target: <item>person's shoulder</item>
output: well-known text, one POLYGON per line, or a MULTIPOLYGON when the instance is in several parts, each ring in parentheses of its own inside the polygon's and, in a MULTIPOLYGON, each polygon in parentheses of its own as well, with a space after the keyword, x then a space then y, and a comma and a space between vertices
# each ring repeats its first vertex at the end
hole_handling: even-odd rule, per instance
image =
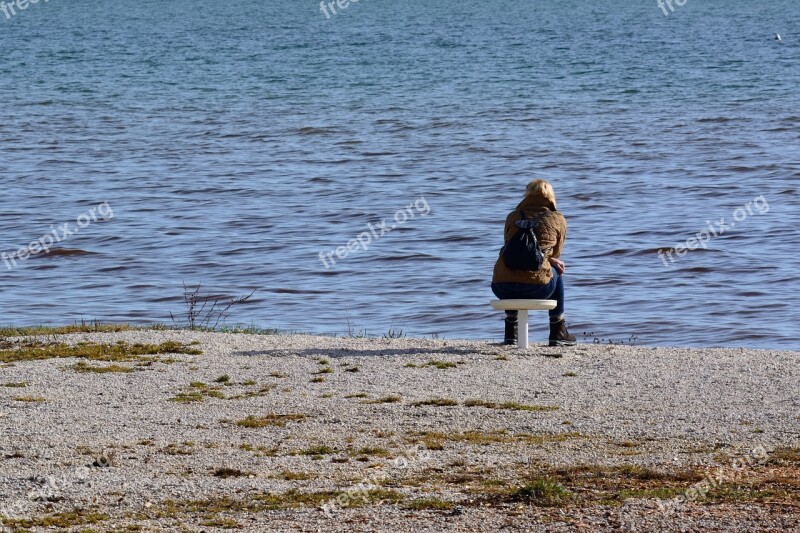
POLYGON ((561 212, 557 211, 550 211, 547 216, 547 217, 551 223, 566 226, 566 219, 561 212))

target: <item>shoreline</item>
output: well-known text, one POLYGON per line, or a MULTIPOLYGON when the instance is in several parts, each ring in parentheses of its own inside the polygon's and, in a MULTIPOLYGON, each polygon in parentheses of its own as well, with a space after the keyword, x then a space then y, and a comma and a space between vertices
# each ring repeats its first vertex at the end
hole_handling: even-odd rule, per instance
POLYGON ((724 348, 678 348, 588 344, 556 349, 535 342, 527 352, 482 341, 329 337, 302 335, 259 335, 166 329, 117 331, 42 335, 41 343, 65 342, 42 353, 22 339, 5 337, 0 370, 0 476, 5 487, 0 502, 3 527, 40 530, 49 523, 79 530, 138 525, 149 531, 185 526, 207 530, 401 531, 497 529, 508 524, 535 531, 628 530, 715 526, 732 531, 798 528, 800 495, 795 481, 800 473, 799 352, 724 348))
MULTIPOLYGON (((492 345, 500 345, 504 337, 499 329, 495 338, 475 338, 443 337, 436 334, 421 336, 409 336, 401 329, 390 328, 385 333, 369 334, 367 328, 351 328, 351 332, 340 333, 312 332, 304 330, 282 330, 278 328, 259 326, 253 323, 240 323, 214 328, 198 326, 194 328, 185 325, 145 322, 141 323, 121 322, 104 322, 95 319, 67 324, 0 325, 0 338, 5 337, 57 335, 84 333, 114 333, 124 331, 161 331, 233 334, 277 336, 302 336, 341 339, 384 339, 388 340, 401 339, 437 340, 456 342, 480 342, 492 345)), ((800 352, 800 348, 778 346, 768 347, 753 347, 741 345, 678 345, 641 343, 637 335, 633 334, 628 337, 613 338, 597 337, 592 333, 583 332, 578 340, 578 346, 625 346, 644 349, 657 348, 688 350, 707 350, 711 349, 783 352, 800 352)), ((530 324, 531 343, 536 344, 546 344, 546 331, 540 325, 530 324)))

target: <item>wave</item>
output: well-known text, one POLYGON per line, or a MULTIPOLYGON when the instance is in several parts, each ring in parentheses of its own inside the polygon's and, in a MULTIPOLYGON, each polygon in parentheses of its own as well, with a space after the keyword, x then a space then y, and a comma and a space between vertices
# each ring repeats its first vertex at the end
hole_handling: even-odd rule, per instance
POLYGON ((70 257, 75 256, 98 255, 98 253, 80 249, 58 248, 52 249, 46 253, 42 253, 35 255, 31 256, 32 259, 39 258, 39 259, 47 257, 70 257))

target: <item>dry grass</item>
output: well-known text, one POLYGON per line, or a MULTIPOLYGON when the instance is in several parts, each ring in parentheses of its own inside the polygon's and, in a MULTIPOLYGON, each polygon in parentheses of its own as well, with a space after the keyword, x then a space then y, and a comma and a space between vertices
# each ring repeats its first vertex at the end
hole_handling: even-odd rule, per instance
POLYGON ((47 344, 36 341, 23 344, 14 349, 8 349, 0 350, 0 362, 7 363, 66 358, 81 358, 93 361, 113 362, 154 361, 158 359, 149 356, 165 354, 181 354, 198 355, 203 353, 199 350, 174 341, 169 341, 159 344, 129 344, 121 341, 115 344, 79 343, 75 345, 68 345, 64 343, 57 343, 47 344))
POLYGON ((237 426, 248 428, 279 427, 283 427, 290 422, 302 422, 307 418, 305 414, 269 414, 258 417, 252 415, 236 422, 237 426))
POLYGON ((454 406, 459 405, 457 401, 451 399, 441 398, 432 398, 425 400, 416 402, 411 405, 416 406, 434 406, 439 407, 454 406))
POLYGON ((30 403, 38 403, 45 402, 46 398, 39 396, 35 396, 27 395, 25 396, 17 396, 13 397, 13 400, 16 401, 30 403))
POLYGON ((115 364, 104 366, 96 366, 88 364, 85 362, 81 361, 71 366, 72 369, 80 373, 128 373, 133 372, 133 368, 115 364))
POLYGON ((377 404, 394 403, 398 403, 403 399, 399 396, 395 395, 390 395, 379 398, 371 400, 365 400, 360 403, 367 404, 377 404))
POLYGON ((482 407, 492 409, 501 409, 525 411, 539 412, 540 411, 553 411, 558 410, 558 406, 532 405, 527 405, 514 402, 495 403, 477 399, 465 400, 463 404, 466 407, 482 407))

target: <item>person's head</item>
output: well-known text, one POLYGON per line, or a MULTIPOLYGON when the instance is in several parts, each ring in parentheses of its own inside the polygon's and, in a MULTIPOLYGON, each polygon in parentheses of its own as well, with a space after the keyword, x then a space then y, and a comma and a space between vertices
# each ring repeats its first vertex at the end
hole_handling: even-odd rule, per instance
POLYGON ((528 183, 524 196, 526 197, 536 197, 544 199, 548 201, 552 204, 552 208, 556 210, 556 197, 552 185, 545 180, 539 179, 535 179, 528 183))

